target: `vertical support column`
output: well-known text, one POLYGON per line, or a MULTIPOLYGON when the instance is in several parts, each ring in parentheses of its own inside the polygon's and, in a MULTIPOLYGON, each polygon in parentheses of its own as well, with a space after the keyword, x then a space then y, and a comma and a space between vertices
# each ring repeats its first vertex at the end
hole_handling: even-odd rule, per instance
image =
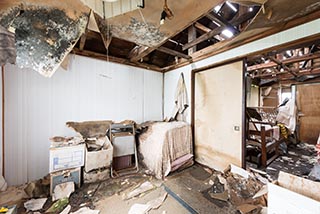
MULTIPOLYGON (((191 25, 188 29, 188 43, 191 42, 196 39, 196 29, 194 25, 191 25)), ((188 55, 190 55, 194 53, 195 51, 196 53, 196 45, 188 49, 188 55)))
POLYGON ((2 89, 2 174, 4 178, 5 176, 5 125, 4 121, 5 117, 5 96, 4 85, 4 65, 2 65, 1 73, 2 89))

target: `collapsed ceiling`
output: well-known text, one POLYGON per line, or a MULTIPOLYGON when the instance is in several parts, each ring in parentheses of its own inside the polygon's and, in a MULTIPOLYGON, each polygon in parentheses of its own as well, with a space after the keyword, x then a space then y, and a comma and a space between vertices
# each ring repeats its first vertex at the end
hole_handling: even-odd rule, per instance
POLYGON ((17 57, 17 64, 21 67, 30 67, 45 76, 51 76, 69 52, 77 54, 150 69, 163 72, 201 59, 288 28, 320 17, 319 11, 320 3, 316 0, 309 0, 292 3, 288 0, 253 0, 249 1, 239 0, 228 1, 214 0, 205 1, 181 0, 154 1, 148 0, 143 1, 119 0, 114 3, 104 3, 100 0, 39 1, 33 0, 1 0, 0 5, 0 25, 7 29, 15 30, 17 57), (290 4, 290 11, 286 8, 290 4))
POLYGON ((248 58, 248 65, 247 69, 248 75, 253 79, 255 79, 255 83, 260 86, 268 85, 280 82, 282 83, 303 82, 311 81, 315 79, 320 77, 320 41, 316 40, 302 44, 296 47, 274 51, 269 52, 262 54, 254 56, 248 58))

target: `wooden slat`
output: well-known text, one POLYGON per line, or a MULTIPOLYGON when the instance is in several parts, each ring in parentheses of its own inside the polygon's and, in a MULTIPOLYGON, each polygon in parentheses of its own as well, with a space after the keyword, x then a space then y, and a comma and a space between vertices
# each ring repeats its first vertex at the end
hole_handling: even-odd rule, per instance
POLYGON ((211 38, 212 37, 221 33, 221 31, 225 28, 223 27, 218 27, 214 29, 208 33, 202 35, 196 39, 191 42, 190 42, 186 44, 182 47, 182 50, 186 50, 206 40, 211 38))
MULTIPOLYGON (((305 61, 313 59, 320 58, 320 53, 316 53, 312 54, 307 54, 302 56, 296 57, 294 57, 287 59, 281 61, 282 64, 289 64, 297 62, 305 61)), ((277 66, 277 63, 273 62, 268 62, 270 63, 266 63, 250 66, 247 69, 247 71, 259 70, 273 67, 277 66)))
POLYGON ((269 56, 266 58, 268 58, 272 61, 279 65, 293 75, 293 76, 297 77, 297 74, 294 72, 288 67, 279 60, 274 57, 269 56))
MULTIPOLYGON (((196 28, 206 33, 208 33, 212 30, 211 29, 205 26, 198 22, 197 21, 194 25, 196 28)), ((190 40, 189 42, 191 42, 190 40)))
MULTIPOLYGON (((195 39, 196 39, 197 34, 196 29, 194 25, 191 25, 188 29, 188 42, 190 42, 194 40, 195 39)), ((188 49, 188 55, 190 55, 194 53, 195 51, 196 53, 196 46, 194 46, 188 49)))
MULTIPOLYGON (((204 34, 191 42, 188 43, 184 45, 182 49, 185 50, 202 42, 221 33, 222 30, 226 28, 222 24, 222 26, 216 28, 205 34, 204 34)), ((234 30, 235 29, 234 26, 237 26, 242 23, 248 20, 253 18, 255 15, 255 13, 248 13, 242 15, 236 19, 232 20, 230 23, 230 24, 234 30)), ((206 16, 209 18, 216 20, 215 18, 216 17, 211 14, 212 15, 206 16)), ((199 25, 195 25, 196 27, 198 26, 199 28, 199 25)), ((219 17, 221 16, 217 15, 215 16, 219 16, 219 17)), ((220 20, 219 24, 220 22, 223 24, 220 20)), ((229 24, 226 25, 229 26, 229 24)), ((239 32, 237 31, 236 31, 237 33, 239 32)))
POLYGON ((89 57, 99 59, 108 61, 118 63, 132 66, 139 67, 156 71, 161 72, 162 72, 162 69, 160 67, 153 65, 145 64, 136 62, 134 63, 127 59, 121 58, 116 57, 104 54, 94 52, 85 50, 81 51, 77 48, 74 48, 72 52, 73 53, 75 54, 89 57))
POLYGON ((230 23, 221 16, 215 13, 209 13, 205 16, 210 19, 211 19, 211 20, 219 23, 220 25, 233 30, 235 34, 238 34, 239 32, 234 26, 234 25, 230 23))
POLYGON ((192 59, 192 57, 183 53, 177 51, 161 46, 157 48, 157 50, 171 55, 176 56, 187 59, 190 59, 188 60, 192 59))
POLYGON ((87 36, 87 33, 85 33, 81 36, 80 40, 80 44, 79 49, 82 51, 84 48, 87 36))

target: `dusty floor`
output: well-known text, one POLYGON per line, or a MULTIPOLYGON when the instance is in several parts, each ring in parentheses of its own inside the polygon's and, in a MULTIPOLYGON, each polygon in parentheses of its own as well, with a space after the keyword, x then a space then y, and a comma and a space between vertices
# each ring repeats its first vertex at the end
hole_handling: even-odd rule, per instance
MULTIPOLYGON (((273 180, 277 180, 279 172, 282 171, 296 175, 300 177, 308 178, 308 175, 316 162, 317 162, 317 153, 314 145, 309 144, 305 143, 300 143, 296 145, 292 144, 288 145, 288 150, 287 154, 281 155, 277 158, 265 169, 259 168, 262 170, 266 171, 270 176, 273 180)), ((257 168, 255 164, 248 163, 247 166, 250 167, 257 168)))

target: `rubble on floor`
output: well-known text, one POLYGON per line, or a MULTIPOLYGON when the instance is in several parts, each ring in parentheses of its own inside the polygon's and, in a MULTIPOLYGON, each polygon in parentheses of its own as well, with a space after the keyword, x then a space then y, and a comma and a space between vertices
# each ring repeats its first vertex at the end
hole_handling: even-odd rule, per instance
POLYGON ((288 152, 286 155, 282 155, 275 159, 265 170, 270 177, 274 180, 277 180, 279 172, 282 171, 294 174, 295 175, 314 180, 317 180, 309 176, 312 169, 317 163, 317 154, 315 145, 309 144, 301 142, 296 145, 290 144, 288 147, 288 152))

